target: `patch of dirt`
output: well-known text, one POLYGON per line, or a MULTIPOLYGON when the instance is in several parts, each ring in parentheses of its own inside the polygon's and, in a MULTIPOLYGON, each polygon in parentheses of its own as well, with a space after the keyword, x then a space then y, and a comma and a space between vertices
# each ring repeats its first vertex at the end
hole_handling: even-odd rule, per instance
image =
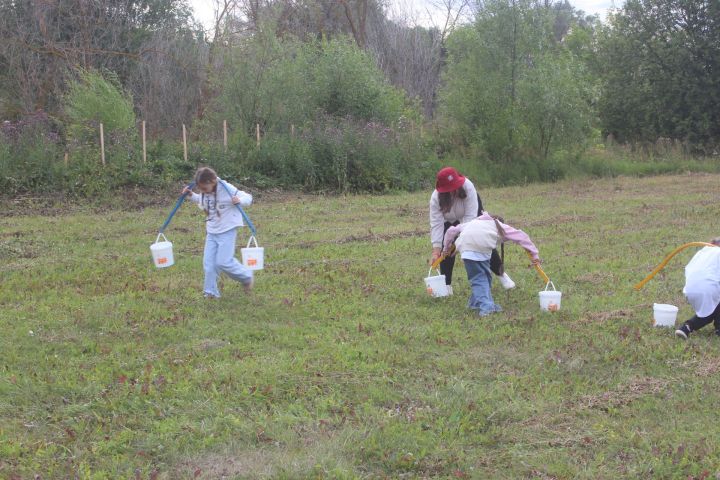
POLYGON ((669 383, 667 380, 651 377, 640 377, 632 380, 629 383, 616 386, 615 388, 599 394, 582 396, 575 405, 575 409, 598 409, 606 411, 610 409, 628 405, 634 401, 646 395, 655 395, 665 391, 669 383))
POLYGON ((205 351, 205 352, 221 348, 230 344, 230 343, 224 340, 214 339, 205 339, 200 342, 198 346, 201 350, 205 351))
POLYGON ((337 240, 335 243, 341 244, 359 242, 379 242, 402 238, 409 238, 425 236, 427 235, 427 230, 414 230, 412 231, 407 231, 385 234, 380 234, 370 233, 366 235, 351 235, 337 240))
POLYGON ((179 462, 171 469, 169 478, 188 478, 204 480, 247 478, 274 478, 284 473, 293 472, 295 478, 307 478, 315 465, 330 457, 336 459, 338 465, 349 469, 353 468, 346 462, 344 451, 349 438, 353 437, 354 427, 341 432, 325 429, 323 425, 316 425, 296 431, 299 437, 298 443, 284 444, 269 437, 261 426, 257 426, 254 433, 250 432, 250 438, 238 439, 238 442, 255 444, 255 447, 236 448, 213 452, 199 453, 179 462))
POLYGON ((335 244, 343 244, 359 242, 366 242, 375 243, 384 242, 395 239, 421 237, 427 235, 427 230, 413 230, 411 231, 407 231, 384 234, 369 233, 364 235, 351 235, 334 240, 324 241, 312 241, 304 242, 292 245, 287 245, 288 248, 310 248, 318 245, 335 244))
POLYGON ((383 212, 394 213, 398 217, 404 218, 411 217, 426 217, 428 213, 427 206, 419 207, 413 206, 406 204, 405 205, 393 206, 382 207, 374 209, 375 212, 383 212))
POLYGON ((213 479, 256 478, 262 477, 269 478, 276 472, 273 463, 273 455, 263 450, 255 450, 235 455, 211 454, 185 462, 179 466, 177 470, 178 478, 213 479))
POLYGON ((632 316, 634 312, 634 308, 630 309, 621 309, 609 311, 593 312, 589 312, 582 317, 579 321, 579 323, 588 323, 605 322, 609 320, 614 319, 628 318, 632 316))
POLYGON ((525 223, 523 226, 529 227, 540 226, 548 226, 568 223, 585 222, 595 220, 595 216, 571 215, 558 215, 558 216, 542 220, 533 221, 525 223))
POLYGON ((716 375, 720 370, 720 358, 713 358, 709 359, 706 359, 697 367, 696 374, 701 377, 706 377, 716 375))
POLYGON ((410 399, 405 399, 405 400, 395 403, 386 410, 387 416, 393 418, 401 418, 410 423, 415 422, 417 414, 421 414, 423 412, 432 412, 432 407, 423 404, 410 399))
POLYGON ((16 258, 29 259, 39 257, 39 249, 27 242, 0 241, 0 259, 18 259, 16 258))
POLYGON ((528 473, 528 477, 526 477, 530 479, 549 480, 558 480, 558 477, 546 473, 540 470, 534 469, 528 473))
POLYGON ((677 368, 700 377, 707 377, 715 375, 720 371, 720 357, 713 357, 704 356, 693 358, 692 360, 680 362, 667 362, 677 368))
POLYGON ((576 282, 581 282, 588 283, 592 285, 597 285, 608 281, 612 281, 615 277, 609 272, 589 272, 575 278, 576 282))

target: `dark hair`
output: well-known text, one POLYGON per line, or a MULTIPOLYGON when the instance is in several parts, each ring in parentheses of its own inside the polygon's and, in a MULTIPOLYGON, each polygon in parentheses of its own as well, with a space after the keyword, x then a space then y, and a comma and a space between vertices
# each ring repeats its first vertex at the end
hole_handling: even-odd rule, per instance
MULTIPOLYGON (((194 180, 196 184, 205 184, 219 181, 216 172, 212 169, 208 167, 201 167, 196 171, 195 175, 194 180)), ((204 191, 201 195, 201 205, 202 205, 208 219, 210 215, 209 206, 206 209, 204 199, 205 195, 204 191)), ((217 185, 213 193, 214 197, 214 203, 216 211, 218 218, 220 217, 220 213, 219 209, 217 205, 217 185)))
POLYGON ((204 184, 213 182, 217 180, 217 174, 212 168, 208 167, 201 167, 195 172, 194 180, 196 184, 204 184))
MULTIPOLYGON (((452 207, 453 203, 453 199, 452 192, 446 192, 442 193, 438 193, 439 205, 442 212, 445 213, 449 212, 452 207)), ((468 196, 463 186, 456 190, 458 199, 464 200, 468 196)))

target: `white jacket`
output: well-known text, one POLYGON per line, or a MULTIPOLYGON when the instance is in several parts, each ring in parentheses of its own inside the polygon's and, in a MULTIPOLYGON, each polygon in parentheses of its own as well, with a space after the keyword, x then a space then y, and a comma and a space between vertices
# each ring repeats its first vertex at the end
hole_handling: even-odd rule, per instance
POLYGON ((494 221, 484 221, 479 220, 467 222, 462 231, 455 241, 456 248, 461 254, 467 251, 487 254, 491 254, 492 250, 498 248, 500 244, 500 236, 496 225, 494 221))
POLYGON ((478 204, 476 188, 470 180, 466 178, 463 186, 466 193, 466 199, 455 201, 450 210, 445 214, 440 208, 437 189, 433 191, 429 204, 430 234, 433 248, 438 247, 442 248, 444 232, 444 223, 447 222, 453 223, 457 221, 464 223, 471 221, 478 216, 478 204))
POLYGON ((698 317, 703 318, 712 314, 720 302, 720 247, 704 247, 695 254, 685 269, 686 282, 683 291, 688 301, 695 311, 698 317))
POLYGON ((240 190, 228 182, 224 182, 231 194, 219 183, 224 181, 218 177, 218 182, 215 193, 203 194, 192 193, 191 200, 198 205, 200 209, 208 212, 208 216, 206 222, 206 227, 207 233, 215 234, 219 234, 244 225, 243 218, 239 210, 232 202, 232 196, 239 196, 240 198, 240 206, 246 207, 252 204, 252 195, 246 192, 240 190))

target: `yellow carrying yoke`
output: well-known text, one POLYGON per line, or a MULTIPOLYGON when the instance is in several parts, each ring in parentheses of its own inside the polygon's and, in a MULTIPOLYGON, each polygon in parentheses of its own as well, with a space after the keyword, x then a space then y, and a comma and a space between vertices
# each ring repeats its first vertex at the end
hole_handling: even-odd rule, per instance
POLYGON ((443 254, 434 261, 431 265, 431 269, 437 269, 440 263, 455 252, 455 246, 456 245, 452 244, 447 254, 443 254))
MULTIPOLYGON (((533 264, 534 267, 545 283, 547 285, 550 281, 549 277, 548 277, 539 264, 533 264)), ((530 252, 526 251, 526 253, 531 260, 532 261, 533 260, 532 255, 530 252)))
POLYGON ((700 246, 704 247, 708 246, 713 247, 719 246, 710 243, 702 242, 689 242, 677 248, 664 258, 664 259, 647 277, 633 287, 635 290, 639 290, 666 266, 666 265, 676 254, 685 249, 692 246, 700 246))
MULTIPOLYGON (((442 255, 432 263, 431 268, 434 269, 438 268, 439 264, 447 257, 452 255, 455 250, 455 245, 453 244, 450 249, 448 253, 442 255)), ((546 284, 550 282, 549 278, 542 269, 539 264, 534 264, 534 267, 537 271, 543 280, 546 284)), ((532 261, 532 254, 526 251, 528 256, 532 261)))

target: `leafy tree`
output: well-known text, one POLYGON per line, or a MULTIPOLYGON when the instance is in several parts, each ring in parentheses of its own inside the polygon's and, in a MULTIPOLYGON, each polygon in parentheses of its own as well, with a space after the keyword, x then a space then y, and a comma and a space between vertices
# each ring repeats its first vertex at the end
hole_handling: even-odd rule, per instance
POLYGON ((360 120, 379 121, 389 125, 408 112, 404 94, 388 84, 370 56, 344 37, 329 41, 305 43, 290 38, 279 39, 271 33, 259 33, 228 53, 224 68, 216 79, 219 95, 212 110, 215 117, 238 121, 248 133, 253 131, 257 122, 266 131, 288 132, 291 124, 302 125, 324 115, 354 118, 360 120))
POLYGON ((695 151, 709 153, 720 143, 720 25, 720 3, 714 0, 628 0, 618 13, 610 17, 609 24, 603 31, 600 44, 600 63, 603 76, 603 90, 599 108, 604 130, 624 142, 653 142, 660 136, 684 141, 695 151))
POLYGON ((145 61, 146 51, 157 46, 151 40, 160 32, 173 32, 179 36, 193 30, 187 0, 55 0, 51 2, 23 1, 0 1, 0 76, 0 81, 4 88, 1 114, 16 117, 39 108, 52 112, 56 112, 68 79, 67 72, 75 68, 111 70, 116 73, 121 82, 127 85, 139 63, 145 61))
POLYGON ((127 131, 135 128, 135 118, 133 107, 132 97, 123 91, 116 76, 111 72, 105 72, 104 76, 95 71, 81 70, 78 75, 78 79, 70 83, 68 91, 65 97, 64 111, 68 121, 68 133, 72 138, 81 139, 88 135, 94 135, 94 129, 102 122, 105 131, 109 133, 127 131))
POLYGON ((582 62, 559 40, 555 30, 553 10, 532 0, 491 0, 484 3, 474 25, 458 30, 448 40, 449 57, 443 93, 444 116, 465 144, 474 146, 494 161, 508 162, 529 156, 546 160, 552 150, 561 146, 581 145, 589 130, 589 92, 582 84, 585 78, 582 62))

